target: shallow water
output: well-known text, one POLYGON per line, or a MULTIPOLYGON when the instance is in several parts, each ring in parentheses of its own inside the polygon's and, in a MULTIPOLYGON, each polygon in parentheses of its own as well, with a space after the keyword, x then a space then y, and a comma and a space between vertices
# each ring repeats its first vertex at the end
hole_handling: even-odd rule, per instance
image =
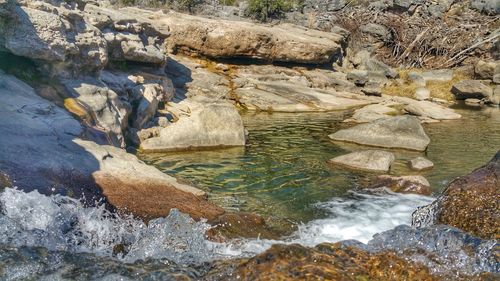
MULTIPOLYGON (((210 199, 227 209, 255 212, 264 215, 291 220, 298 223, 327 217, 331 215, 318 205, 334 198, 342 198, 349 195, 349 191, 365 185, 374 174, 355 172, 328 165, 326 161, 333 157, 366 147, 341 143, 332 143, 328 138, 328 134, 352 125, 341 122, 349 112, 287 114, 283 113, 269 114, 265 113, 255 114, 248 113, 243 115, 245 125, 249 132, 249 139, 246 147, 211 151, 157 154, 141 154, 142 159, 167 173, 187 181, 210 192, 210 199)), ((484 108, 483 110, 457 109, 459 113, 463 115, 463 119, 423 125, 431 140, 428 150, 424 153, 396 150, 397 159, 389 174, 396 175, 423 174, 429 181, 436 195, 455 177, 466 174, 486 163, 500 147, 500 110, 496 108, 484 108), (425 156, 435 163, 434 169, 425 172, 417 173, 408 168, 406 162, 415 156, 425 156)))
MULTIPOLYGON (((439 226, 416 229, 409 227, 411 213, 419 206, 430 203, 434 198, 424 196, 396 194, 385 190, 361 191, 355 187, 365 183, 370 174, 352 172, 327 165, 325 160, 360 147, 331 143, 326 136, 347 124, 340 123, 345 113, 319 114, 275 114, 243 115, 250 133, 249 145, 245 148, 223 150, 141 156, 168 172, 198 185, 213 193, 211 199, 229 209, 244 210, 300 222, 295 233, 280 240, 238 239, 221 244, 207 241, 204 235, 209 226, 203 222, 195 222, 186 215, 173 210, 168 217, 153 220, 147 225, 139 220, 110 213, 103 207, 86 207, 79 201, 63 196, 44 196, 35 191, 28 193, 8 188, 0 193, 0 280, 138 280, 199 280, 207 273, 213 260, 254 256, 276 243, 299 243, 310 247, 323 242, 342 242, 375 252, 390 248, 408 259, 426 264, 434 273, 474 274, 481 272, 499 273, 498 242, 475 238, 456 229, 439 226)), ((433 141, 425 155, 437 165, 433 170, 425 173, 436 192, 442 189, 446 182, 486 163, 500 146, 500 122, 499 109, 475 112, 459 111, 465 116, 464 120, 425 125, 425 129, 433 141)), ((405 165, 406 160, 421 153, 397 151, 398 160, 390 173, 405 174, 410 172, 405 165)))

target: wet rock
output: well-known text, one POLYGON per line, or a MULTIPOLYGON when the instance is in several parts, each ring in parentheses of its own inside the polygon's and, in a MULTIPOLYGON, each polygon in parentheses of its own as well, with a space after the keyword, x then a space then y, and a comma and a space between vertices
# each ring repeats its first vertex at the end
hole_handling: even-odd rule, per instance
POLYGON ((410 116, 398 116, 386 118, 376 120, 366 124, 361 124, 348 129, 341 130, 333 134, 329 135, 330 139, 337 141, 351 142, 364 145, 391 148, 400 148, 420 151, 424 151, 430 142, 429 138, 420 124, 418 118, 410 116))
POLYGON ((473 236, 456 228, 443 225, 439 225, 422 228, 417 228, 405 225, 401 225, 393 229, 374 235, 373 239, 367 243, 367 250, 378 252, 381 251, 395 251, 399 256, 411 261, 416 262, 431 269, 434 274, 438 275, 440 280, 495 280, 495 276, 498 268, 498 243, 494 240, 484 240, 473 236))
POLYGON ((201 55, 218 58, 235 58, 242 57, 270 61, 321 64, 331 62, 337 59, 341 53, 341 45, 345 39, 342 35, 318 31, 289 24, 280 24, 271 27, 257 24, 239 21, 215 20, 171 12, 161 17, 159 21, 168 25, 171 32, 171 36, 168 41, 169 47, 173 52, 194 52, 201 55))
POLYGON ((0 172, 0 189, 2 189, 6 187, 13 187, 12 182, 9 176, 6 174, 2 172, 0 172))
POLYGON ((165 174, 153 167, 147 165, 122 149, 107 145, 99 145, 94 142, 80 139, 90 128, 84 128, 64 110, 37 96, 31 87, 11 76, 0 74, 0 118, 1 146, 5 148, 0 151, 0 170, 8 174, 20 189, 26 191, 38 190, 42 195, 61 194, 84 200, 91 205, 104 201, 110 207, 148 219, 167 215, 172 208, 177 208, 195 218, 203 217, 213 219, 225 212, 221 209, 203 200, 204 192, 196 188, 178 183, 176 179, 165 174))
POLYGON ((333 164, 349 167, 350 168, 364 170, 378 172, 388 172, 391 166, 395 159, 394 154, 385 151, 377 150, 367 150, 352 153, 336 157, 329 160, 328 159, 328 163, 333 164))
POLYGON ((416 99, 421 101, 430 99, 430 92, 427 88, 423 87, 420 87, 415 90, 415 97, 416 99))
POLYGON ((227 102, 221 101, 199 100, 197 101, 187 100, 180 103, 180 104, 188 107, 188 116, 183 117, 165 128, 161 128, 158 136, 145 140, 140 144, 140 148, 145 151, 159 151, 178 150, 208 147, 221 147, 240 146, 245 145, 245 132, 242 120, 236 108, 227 102))
POLYGON ((462 115, 455 113, 454 110, 429 101, 413 101, 405 107, 404 110, 413 115, 429 118, 437 120, 443 120, 460 119, 462 115))
POLYGON ((403 193, 409 193, 425 195, 431 195, 430 183, 422 176, 414 176, 416 175, 408 176, 399 176, 381 175, 376 178, 371 184, 368 188, 388 188, 394 192, 403 193))
POLYGON ((353 280, 357 279, 378 280, 436 280, 425 267, 407 261, 395 254, 390 252, 371 253, 351 246, 345 246, 339 243, 329 244, 324 243, 312 248, 307 248, 297 244, 287 245, 275 245, 265 252, 250 259, 240 264, 236 269, 232 276, 239 276, 238 280, 310 280, 314 279, 331 280, 353 280))
POLYGON ((209 222, 207 222, 214 226, 205 233, 211 241, 226 241, 227 239, 242 238, 278 239, 279 239, 281 235, 277 230, 270 227, 264 218, 258 215, 250 213, 226 213, 209 222))
POLYGON ((479 81, 475 80, 463 80, 453 85, 451 92, 452 92, 457 100, 463 100, 471 98, 482 99, 484 98, 489 99, 493 93, 492 89, 479 81))
POLYGON ((431 161, 423 157, 418 157, 409 161, 408 163, 411 169, 421 171, 421 170, 432 169, 434 165, 431 161))
POLYGON ((429 205, 419 208, 413 215, 412 225, 419 227, 435 224, 444 224, 456 227, 482 238, 491 239, 498 239, 500 235, 498 231, 500 228, 500 222, 498 218, 500 191, 500 150, 488 164, 474 171, 466 176, 460 177, 452 181, 446 188, 438 199, 429 205))

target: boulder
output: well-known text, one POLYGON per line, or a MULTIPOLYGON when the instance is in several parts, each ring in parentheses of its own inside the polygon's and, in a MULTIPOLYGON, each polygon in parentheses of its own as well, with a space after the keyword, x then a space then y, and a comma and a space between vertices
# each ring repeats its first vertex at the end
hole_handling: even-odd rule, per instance
MULTIPOLYGON (((67 80, 63 81, 65 88, 68 93, 69 97, 76 99, 81 107, 81 111, 86 112, 90 115, 94 124, 110 134, 113 145, 124 147, 125 143, 123 133, 128 124, 128 119, 131 109, 129 105, 123 102, 118 95, 98 79, 91 77, 83 77, 77 80, 67 80)), ((67 109, 74 112, 74 109, 70 107, 73 103, 66 102, 67 109)))
POLYGON ((454 111, 455 110, 440 105, 429 101, 413 101, 404 108, 404 110, 413 115, 421 117, 429 118, 437 120, 445 120, 458 119, 462 116, 454 111))
POLYGON ((350 168, 369 171, 380 172, 388 172, 391 166, 395 159, 394 154, 389 152, 378 150, 367 150, 363 151, 355 152, 333 158, 327 161, 328 163, 343 166, 350 168))
POLYGON ((492 96, 493 92, 491 88, 477 80, 463 80, 453 85, 451 92, 452 92, 457 100, 463 100, 471 98, 482 99, 488 99, 492 96))
POLYGON ((407 162, 411 169, 419 171, 423 170, 432 169, 434 165, 431 161, 423 157, 418 157, 411 160, 407 162))
POLYGON ((369 78, 369 74, 368 71, 364 70, 352 70, 348 72, 347 77, 348 80, 359 86, 363 86, 364 85, 368 82, 369 78))
POLYGON ((280 24, 272 26, 262 25, 248 22, 210 19, 172 12, 157 18, 159 23, 167 24, 170 29, 171 35, 168 40, 168 47, 174 52, 192 52, 202 55, 217 58, 246 58, 270 61, 317 64, 330 63, 341 57, 341 46, 345 41, 345 37, 338 34, 324 32, 305 28, 289 24, 280 24))
POLYGON ((470 3, 471 7, 476 10, 483 13, 488 14, 495 15, 500 13, 500 6, 498 2, 498 0, 471 0, 470 3))
POLYGON ((490 98, 490 102, 495 105, 500 105, 500 86, 496 86, 492 97, 490 98))
POLYGON ((161 65, 166 64, 167 58, 162 49, 154 44, 148 44, 148 40, 144 40, 139 37, 139 35, 126 33, 114 32, 108 32, 103 35, 108 44, 109 48, 110 59, 118 61, 131 61, 161 65))
POLYGON ((500 67, 500 63, 494 61, 490 61, 486 62, 481 60, 479 60, 476 64, 474 68, 475 77, 478 79, 485 79, 492 80, 494 75, 498 72, 500 72, 500 67), (499 70, 497 71, 496 72, 497 67, 499 70))
POLYGON ((248 260, 241 262, 235 266, 230 266, 224 270, 217 270, 218 275, 216 279, 226 279, 220 277, 221 272, 225 273, 229 279, 233 276, 238 276, 238 280, 311 280, 315 279, 322 280, 356 280, 352 277, 358 275, 359 279, 374 280, 436 280, 427 268, 414 262, 409 261, 392 252, 385 251, 373 253, 351 246, 345 246, 340 243, 333 244, 325 243, 312 248, 308 248, 297 244, 286 245, 282 244, 276 244, 266 251, 248 260))
POLYGON ((362 108, 356 110, 351 118, 345 120, 345 122, 367 123, 378 119, 390 117, 388 116, 392 115, 396 115, 401 112, 394 108, 390 107, 391 105, 395 105, 395 103, 389 103, 385 104, 376 104, 368 105, 362 108))
POLYGON ((27 192, 34 190, 46 195, 61 194, 84 200, 91 205, 103 200, 109 207, 147 219, 166 216, 173 207, 196 218, 215 219, 225 211, 203 199, 204 192, 196 188, 179 183, 176 179, 163 173, 157 169, 144 163, 124 150, 108 145, 100 145, 92 141, 79 138, 94 136, 88 132, 92 128, 83 127, 63 109, 37 96, 31 87, 11 76, 0 74, 0 120, 0 131, 2 135, 0 139, 0 170, 8 175, 18 188, 27 192))
POLYGON ((406 115, 379 119, 365 124, 361 124, 351 128, 338 131, 328 136, 335 141, 342 141, 355 143, 363 145, 391 148, 401 148, 411 150, 424 151, 430 142, 429 138, 422 127, 418 118, 406 115))
POLYGON ((411 176, 399 176, 381 175, 376 178, 368 188, 388 188, 394 192, 401 193, 408 193, 424 195, 429 195, 432 193, 430 187, 430 183, 422 176, 413 175, 411 176))
POLYGON ((415 97, 416 99, 421 101, 430 99, 430 93, 429 89, 428 89, 424 87, 420 87, 415 90, 415 97))
POLYGON ((148 152, 157 151, 182 150, 197 148, 242 146, 245 145, 246 138, 242 120, 238 112, 234 106, 226 102, 218 101, 202 100, 204 101, 185 101, 180 103, 188 108, 188 116, 182 117, 177 121, 166 127, 160 129, 159 135, 145 140, 140 144, 140 148, 144 151, 148 152))
POLYGON ((500 152, 499 150, 489 163, 467 175, 456 179, 449 183, 441 195, 430 205, 419 208, 413 215, 412 225, 419 227, 435 224, 444 224, 456 227, 479 237, 487 239, 500 239, 500 220, 498 219, 500 191, 500 152))
POLYGON ((37 9, 21 6, 16 6, 11 14, 11 18, 0 31, 0 37, 4 38, 4 47, 11 52, 16 55, 47 62, 57 74, 70 76, 76 73, 89 72, 95 72, 100 70, 108 63, 107 45, 100 31, 93 26, 86 23, 78 14, 67 11, 62 8, 58 11, 54 6, 44 4, 45 8, 37 9))

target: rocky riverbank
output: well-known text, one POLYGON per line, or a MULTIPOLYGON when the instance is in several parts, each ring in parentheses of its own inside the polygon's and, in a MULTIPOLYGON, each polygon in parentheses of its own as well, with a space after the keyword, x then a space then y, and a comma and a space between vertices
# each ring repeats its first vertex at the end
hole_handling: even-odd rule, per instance
MULTIPOLYGON (((409 69, 402 66, 427 66, 412 61, 423 47, 405 45, 398 65, 381 55, 391 44, 380 44, 379 49, 355 47, 361 41, 335 18, 327 19, 330 29, 283 22, 268 24, 204 17, 160 10, 149 10, 132 7, 119 8, 93 1, 48 1, 0 0, 0 146, 0 183, 28 192, 34 190, 46 195, 63 195, 83 200, 90 206, 101 200, 109 210, 123 214, 131 214, 146 221, 167 216, 175 208, 197 220, 205 219, 218 227, 207 233, 212 240, 257 237, 277 239, 282 233, 266 225, 265 219, 255 214, 231 213, 207 200, 205 191, 181 182, 144 163, 130 152, 157 152, 246 146, 248 134, 240 115, 241 111, 298 113, 352 110, 345 119, 346 129, 326 133, 334 143, 357 143, 356 151, 328 161, 345 169, 368 170, 377 173, 388 173, 400 149, 424 152, 432 141, 426 134, 425 124, 463 118, 449 106, 463 101, 470 108, 487 106, 497 111, 500 100, 500 63, 498 59, 498 18, 490 18, 499 11, 487 5, 473 6, 479 18, 492 20, 483 26, 490 31, 488 42, 478 42, 483 50, 480 60, 468 60, 474 54, 468 45, 453 55, 453 64, 444 64, 442 69, 409 69)), ((227 273, 249 280, 272 278, 304 278, 318 272, 325 278, 342 278, 353 274, 378 279, 437 279, 449 276, 450 272, 434 272, 440 263, 419 262, 413 245, 390 249, 379 246, 366 248, 348 244, 320 245, 313 249, 299 246, 276 246, 258 257, 225 267, 226 273, 214 273, 220 277, 227 273), (353 257, 357 262, 329 265, 330 259, 344 261, 346 257, 353 257), (318 258, 323 264, 311 268, 305 259, 318 258), (283 264, 290 256, 300 267, 294 268, 292 263, 283 264), (405 260, 397 256, 402 252, 413 258, 405 260), (386 254, 390 259, 380 260, 386 254)), ((485 239, 498 239, 498 228, 495 223, 499 185, 497 155, 491 163, 467 177, 453 182, 436 202, 418 211, 414 219, 414 225, 448 224, 485 239), (471 215, 479 207, 484 213, 471 215), (476 200, 463 200, 472 195, 476 200)), ((440 19, 449 15, 455 5, 427 5, 427 1, 410 1, 408 5, 395 2, 380 11, 385 19, 402 6, 401 18, 428 13, 440 19)), ((386 187, 396 192, 430 194, 429 184, 424 177, 402 177, 380 176, 371 187, 386 187)), ((473 265, 457 275, 481 278, 481 272, 499 272, 488 264, 478 269, 473 265)), ((385 40, 384 26, 373 25, 360 27, 377 40, 385 40)), ((472 260, 494 241, 478 239, 468 257, 472 260)), ((429 169, 434 165, 419 157, 408 163, 416 171, 429 169)), ((425 252, 424 256, 447 255, 439 250, 425 252)), ((393 233, 417 231, 401 229, 393 233)), ((439 231, 431 227, 421 231, 439 231)), ((412 37, 415 42, 424 35, 412 37)), ((458 231, 460 237, 470 235, 458 231)))

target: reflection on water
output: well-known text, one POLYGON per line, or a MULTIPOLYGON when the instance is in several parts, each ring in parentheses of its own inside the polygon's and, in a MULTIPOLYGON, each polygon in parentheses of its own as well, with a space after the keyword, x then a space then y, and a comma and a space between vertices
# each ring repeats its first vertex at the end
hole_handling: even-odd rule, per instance
MULTIPOLYGON (((270 216, 290 219, 297 222, 306 222, 316 218, 323 218, 328 214, 314 203, 326 202, 334 197, 344 197, 351 190, 364 183, 371 175, 358 172, 354 173, 338 167, 329 166, 326 162, 330 158, 365 147, 331 142, 327 135, 351 125, 341 122, 350 112, 336 112, 334 113, 313 113, 297 114, 275 113, 243 114, 244 123, 249 132, 249 138, 247 147, 212 151, 139 155, 142 159, 167 173, 190 182, 210 192, 212 200, 228 209, 251 211, 270 216)), ((402 150, 394 151, 397 157, 390 174, 400 175, 417 174, 407 168, 406 162, 413 157, 425 156, 435 163, 435 169, 421 173, 428 178, 435 192, 441 191, 448 181, 458 176, 463 175, 486 163, 500 147, 500 111, 497 107, 474 111, 457 109, 464 119, 424 125, 426 131, 431 139, 431 143, 426 153, 411 152, 402 150)))

